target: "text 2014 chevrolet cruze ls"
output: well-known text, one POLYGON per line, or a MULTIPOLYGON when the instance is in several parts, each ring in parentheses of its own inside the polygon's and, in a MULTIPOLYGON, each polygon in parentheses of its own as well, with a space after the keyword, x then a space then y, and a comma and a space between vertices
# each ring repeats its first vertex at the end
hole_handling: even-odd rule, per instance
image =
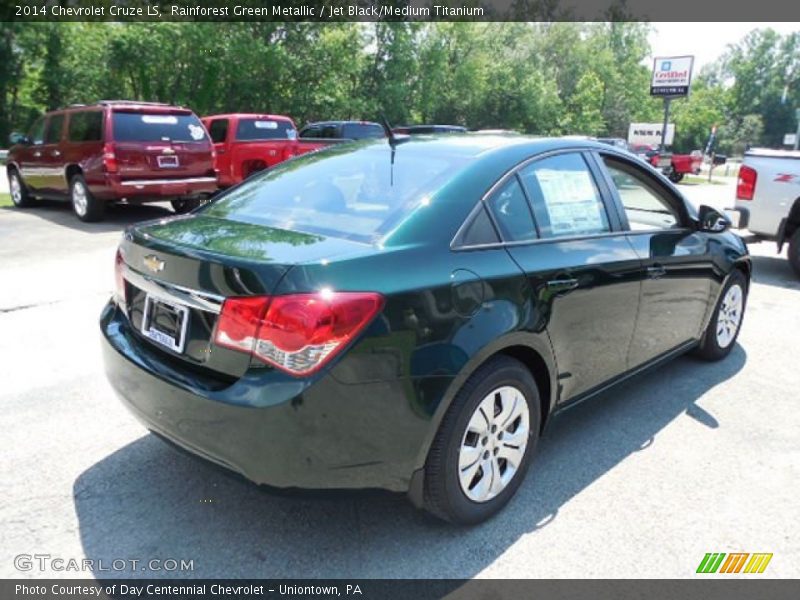
POLYGON ((651 365, 691 349, 708 359, 722 359, 733 347, 742 319, 751 271, 746 248, 719 213, 704 206, 696 212, 664 178, 630 154, 594 142, 469 134, 362 141, 294 159, 238 186, 193 214, 133 226, 125 233, 117 258, 117 291, 101 317, 107 375, 124 402, 148 428, 180 446, 258 482, 280 487, 321 488, 377 487, 407 492, 415 503, 452 522, 475 523, 499 511, 520 485, 542 430, 553 413, 651 365))

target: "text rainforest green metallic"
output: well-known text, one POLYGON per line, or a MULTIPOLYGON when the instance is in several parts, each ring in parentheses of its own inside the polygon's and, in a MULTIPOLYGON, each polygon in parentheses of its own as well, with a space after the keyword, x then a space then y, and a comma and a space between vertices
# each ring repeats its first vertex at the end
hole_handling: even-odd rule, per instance
POLYGON ((488 134, 451 135, 357 141, 292 159, 235 187, 189 215, 138 224, 126 230, 117 255, 117 291, 100 316, 108 380, 130 410, 152 431, 182 448, 235 471, 256 483, 285 488, 379 488, 408 493, 414 503, 453 523, 476 523, 496 513, 517 490, 544 428, 556 412, 644 369, 691 349, 705 359, 722 359, 733 347, 743 316, 751 269, 746 247, 720 214, 705 206, 696 211, 665 178, 631 154, 591 141, 488 134))

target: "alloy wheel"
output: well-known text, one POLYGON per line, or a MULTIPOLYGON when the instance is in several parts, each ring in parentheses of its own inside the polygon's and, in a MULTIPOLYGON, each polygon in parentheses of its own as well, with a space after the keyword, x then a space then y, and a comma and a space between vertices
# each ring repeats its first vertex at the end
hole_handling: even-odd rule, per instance
POLYGON ((734 284, 727 291, 720 307, 718 315, 716 332, 718 345, 722 348, 726 348, 731 344, 737 333, 741 320, 743 312, 743 304, 744 296, 742 288, 739 284, 734 284))
POLYGON ((463 493, 472 501, 482 503, 491 500, 505 489, 518 471, 525 455, 529 433, 529 410, 527 401, 520 390, 512 386, 502 386, 492 391, 481 401, 468 422, 460 447, 458 464, 459 480, 463 493))
POLYGON ((10 191, 13 203, 16 205, 20 205, 22 202, 22 185, 17 175, 13 174, 10 178, 9 183, 10 191))
POLYGON ((79 181, 74 181, 72 188, 72 200, 76 213, 80 216, 84 216, 87 214, 88 206, 88 202, 87 191, 83 183, 79 181))

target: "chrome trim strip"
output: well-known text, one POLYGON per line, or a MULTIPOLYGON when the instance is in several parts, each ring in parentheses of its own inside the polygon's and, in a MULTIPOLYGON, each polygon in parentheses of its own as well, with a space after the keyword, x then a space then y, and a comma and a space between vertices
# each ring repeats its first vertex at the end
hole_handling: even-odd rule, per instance
POLYGON ((126 186, 141 186, 154 185, 177 184, 202 183, 207 183, 216 182, 218 178, 212 177, 195 177, 197 178, 175 179, 145 180, 137 180, 121 181, 120 184, 126 186))
POLYGON ((137 272, 126 265, 123 274, 124 278, 133 285, 147 293, 197 310, 219 314, 225 298, 218 295, 200 291, 155 279, 137 272))

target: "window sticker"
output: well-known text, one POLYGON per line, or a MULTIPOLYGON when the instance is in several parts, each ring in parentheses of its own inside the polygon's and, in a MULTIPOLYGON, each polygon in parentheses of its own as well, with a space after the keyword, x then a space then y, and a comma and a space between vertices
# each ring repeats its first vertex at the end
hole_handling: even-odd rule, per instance
POLYGON ((189 124, 188 127, 190 135, 193 140, 201 140, 204 138, 205 134, 203 127, 198 125, 193 124, 189 124))
POLYGON ((142 115, 141 119, 144 123, 153 124, 171 124, 173 125, 178 123, 177 117, 172 115, 142 115))
POLYGON ((596 232, 606 230, 602 206, 598 200, 595 188, 589 172, 582 170, 567 170, 537 169, 536 175, 541 188, 550 218, 551 229, 554 235, 577 232, 596 232))

